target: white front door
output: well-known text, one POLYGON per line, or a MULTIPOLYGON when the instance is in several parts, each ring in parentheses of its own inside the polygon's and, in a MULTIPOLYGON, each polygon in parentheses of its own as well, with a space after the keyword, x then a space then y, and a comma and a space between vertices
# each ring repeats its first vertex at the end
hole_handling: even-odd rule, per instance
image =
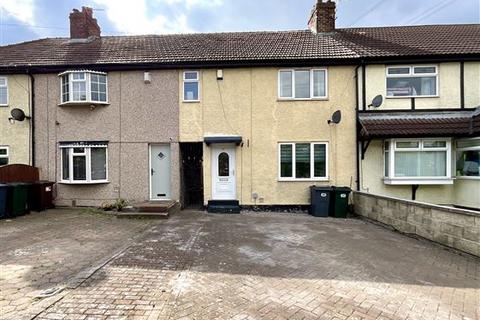
POLYGON ((170 199, 170 165, 171 161, 170 150, 170 145, 151 145, 150 148, 150 198, 152 200, 163 200, 170 199))
POLYGON ((212 147, 212 196, 213 200, 236 200, 235 160, 235 146, 221 146, 217 145, 212 147))

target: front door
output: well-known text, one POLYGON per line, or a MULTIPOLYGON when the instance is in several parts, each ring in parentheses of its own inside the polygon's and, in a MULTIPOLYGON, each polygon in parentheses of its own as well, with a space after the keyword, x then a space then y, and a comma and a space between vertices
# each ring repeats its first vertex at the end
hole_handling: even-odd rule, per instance
POLYGON ((236 200, 236 190, 235 167, 235 146, 212 146, 212 196, 213 200, 236 200))
POLYGON ((150 200, 163 200, 170 199, 170 166, 171 160, 170 145, 150 145, 150 182, 151 186, 150 190, 150 200))

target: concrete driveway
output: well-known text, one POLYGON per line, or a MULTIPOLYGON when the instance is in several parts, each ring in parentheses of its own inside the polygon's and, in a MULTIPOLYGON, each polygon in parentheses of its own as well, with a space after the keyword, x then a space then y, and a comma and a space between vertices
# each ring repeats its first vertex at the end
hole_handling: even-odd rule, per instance
POLYGON ((187 211, 155 226, 126 250, 102 267, 77 288, 69 290, 36 319, 479 319, 480 293, 480 260, 469 256, 463 256, 427 242, 416 240, 360 220, 342 220, 318 219, 305 215, 277 214, 208 215, 203 213, 187 211))

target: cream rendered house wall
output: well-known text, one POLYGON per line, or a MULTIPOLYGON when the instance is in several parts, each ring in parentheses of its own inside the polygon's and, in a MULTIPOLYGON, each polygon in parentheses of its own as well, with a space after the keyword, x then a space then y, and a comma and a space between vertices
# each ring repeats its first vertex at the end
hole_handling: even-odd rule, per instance
POLYGON ((8 85, 8 106, 0 106, 0 146, 9 146, 9 164, 31 164, 31 160, 30 147, 31 143, 30 132, 30 120, 26 119, 25 121, 21 122, 10 123, 9 119, 11 110, 17 108, 23 110, 27 116, 30 116, 31 98, 31 90, 30 79, 28 75, 0 75, 7 77, 8 85))
MULTIPOLYGON (((458 108, 460 108, 460 62, 448 62, 450 63, 430 64, 418 64, 421 65, 434 65, 438 66, 438 85, 439 97, 429 98, 425 98, 419 97, 415 98, 415 105, 416 109, 458 108)), ((403 109, 407 110, 411 108, 411 98, 390 98, 386 97, 386 71, 387 65, 370 65, 366 67, 366 97, 367 105, 372 101, 375 96, 380 95, 384 96, 384 101, 379 110, 396 109, 403 109)), ((476 66, 471 68, 473 64, 465 64, 465 82, 466 86, 465 90, 466 94, 472 91, 475 85, 479 83, 479 78, 475 78, 475 72, 476 66)), ((473 98, 468 101, 474 103, 473 98)))
MULTIPOLYGON (((252 68, 224 69, 224 80, 217 80, 215 69, 201 70, 200 75, 200 103, 180 103, 180 142, 202 141, 205 135, 240 135, 243 139, 243 146, 236 147, 237 197, 242 205, 304 205, 309 203, 309 185, 334 185, 355 187, 356 172, 355 143, 355 67, 328 67, 328 100, 298 101, 278 101, 278 68, 252 68), (278 142, 329 142, 329 181, 285 182, 278 181, 278 142), (335 110, 341 110, 343 118, 339 125, 328 125, 327 121, 335 110), (257 193, 260 199, 255 202, 251 193, 257 193)), ((211 198, 211 148, 204 145, 204 198, 206 204, 211 198)), ((182 84, 182 71, 178 77, 182 84)), ((180 97, 184 97, 181 84, 180 97)))

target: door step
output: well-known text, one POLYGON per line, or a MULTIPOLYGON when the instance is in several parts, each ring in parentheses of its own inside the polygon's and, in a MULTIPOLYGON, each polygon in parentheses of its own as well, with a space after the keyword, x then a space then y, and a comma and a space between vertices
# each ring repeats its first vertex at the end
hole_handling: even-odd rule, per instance
POLYGON ((172 215, 180 211, 180 203, 176 201, 160 201, 156 202, 150 201, 138 204, 137 204, 129 208, 125 208, 123 211, 118 213, 117 216, 119 218, 138 218, 161 219, 168 219, 172 215))
POLYGON ((209 200, 208 203, 207 208, 207 212, 212 213, 233 214, 239 214, 241 210, 239 203, 239 201, 235 200, 209 200))

